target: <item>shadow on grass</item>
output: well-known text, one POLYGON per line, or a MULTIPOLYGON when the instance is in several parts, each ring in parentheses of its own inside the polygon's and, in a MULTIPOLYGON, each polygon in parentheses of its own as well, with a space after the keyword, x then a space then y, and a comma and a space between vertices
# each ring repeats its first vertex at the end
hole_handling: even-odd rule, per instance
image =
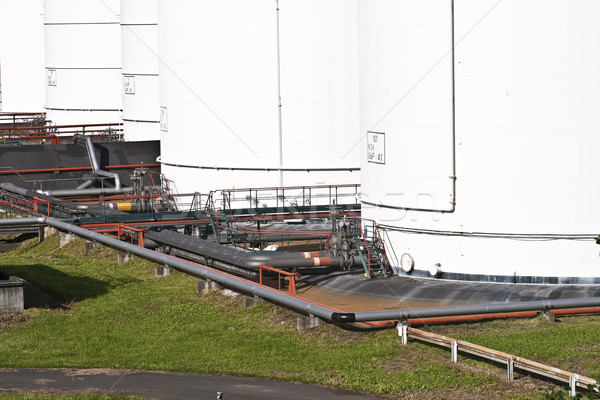
POLYGON ((14 249, 20 246, 24 242, 37 236, 37 233, 23 233, 16 235, 0 235, 0 253, 9 251, 14 249))
MULTIPOLYGON (((0 274, 17 276, 27 281, 24 287, 24 294, 25 308, 55 308, 66 309, 70 303, 100 296, 108 293, 110 289, 115 286, 115 282, 109 282, 85 276, 72 275, 43 264, 33 264, 25 266, 3 266, 0 274)), ((138 281, 134 278, 123 278, 116 282, 117 285, 138 281)))

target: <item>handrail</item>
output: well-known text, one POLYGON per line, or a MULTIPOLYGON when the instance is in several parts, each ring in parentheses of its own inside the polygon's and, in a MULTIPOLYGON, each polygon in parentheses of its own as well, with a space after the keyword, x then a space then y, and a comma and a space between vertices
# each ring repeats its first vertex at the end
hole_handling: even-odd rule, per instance
POLYGON ((451 349, 451 360, 457 363, 457 352, 461 351, 496 362, 502 363, 507 365, 508 379, 513 381, 513 369, 516 368, 553 379, 568 383, 571 387, 571 395, 574 396, 576 386, 586 388, 590 385, 597 387, 597 383, 595 379, 559 369, 551 366, 496 350, 461 340, 455 339, 403 325, 398 325, 398 331, 400 336, 402 336, 402 343, 405 344, 408 337, 449 348, 451 349))
POLYGON ((122 130, 123 123, 98 123, 94 124, 84 124, 62 125, 47 125, 35 126, 3 127, 0 126, 0 131, 11 130, 19 131, 24 130, 49 130, 54 131, 58 129, 71 128, 82 128, 84 132, 90 132, 85 130, 85 128, 90 127, 105 127, 122 130), (122 128, 116 128, 120 126, 122 128))
POLYGON ((278 290, 281 291, 281 275, 289 277, 289 281, 288 292, 290 296, 296 296, 295 278, 301 278, 301 274, 296 272, 290 272, 286 271, 262 264, 261 264, 259 268, 259 281, 260 285, 263 285, 262 276, 262 271, 269 271, 278 273, 278 290))
POLYGON ((371 278, 371 267, 370 263, 371 257, 370 250, 365 236, 362 228, 362 224, 360 223, 360 219, 357 219, 359 229, 364 246, 367 252, 367 261, 366 259, 367 267, 367 273, 369 278, 371 278))

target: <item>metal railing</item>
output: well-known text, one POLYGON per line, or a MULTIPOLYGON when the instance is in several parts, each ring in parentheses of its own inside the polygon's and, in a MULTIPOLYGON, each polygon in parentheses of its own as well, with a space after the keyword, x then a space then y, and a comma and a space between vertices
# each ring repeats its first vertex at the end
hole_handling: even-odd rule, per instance
POLYGON ((537 362, 496 350, 488 348, 468 342, 425 331, 399 324, 398 327, 398 333, 402 338, 402 344, 406 344, 409 337, 451 349, 451 358, 452 362, 458 362, 458 353, 459 351, 477 356, 492 361, 507 365, 507 370, 508 380, 512 381, 514 377, 514 369, 517 369, 529 372, 559 381, 568 383, 570 387, 570 395, 574 397, 577 386, 587 389, 589 384, 597 389, 597 383, 594 379, 574 373, 566 371, 537 362))
POLYGON ((72 136, 75 134, 87 134, 91 136, 93 141, 123 141, 123 132, 122 123, 99 123, 97 124, 63 125, 35 125, 25 126, 18 124, 15 126, 4 126, 0 123, 0 144, 4 145, 24 143, 29 144, 43 144, 48 142, 51 144, 57 144, 61 143, 61 138, 72 136))
POLYGON ((278 290, 281 291, 282 289, 282 276, 288 277, 289 281, 288 286, 288 294, 291 296, 296 296, 295 278, 300 278, 302 274, 298 273, 290 272, 279 269, 269 266, 262 264, 259 269, 259 281, 260 285, 263 285, 263 271, 267 271, 274 272, 278 274, 278 290))

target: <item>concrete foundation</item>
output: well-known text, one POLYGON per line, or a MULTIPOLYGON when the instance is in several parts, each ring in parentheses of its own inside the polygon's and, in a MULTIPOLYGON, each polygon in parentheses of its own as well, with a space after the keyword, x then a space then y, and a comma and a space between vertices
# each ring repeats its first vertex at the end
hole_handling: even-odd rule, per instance
POLYGON ((13 276, 6 280, 0 280, 0 310, 24 310, 24 300, 23 287, 26 281, 20 278, 13 276))
POLYGON ((320 320, 319 318, 312 315, 308 315, 310 316, 299 316, 297 319, 297 327, 298 331, 302 331, 308 329, 314 328, 320 325, 320 320))
POLYGON ((218 282, 216 282, 208 280, 206 281, 198 281, 196 285, 196 290, 197 294, 202 295, 204 295, 221 289, 221 286, 216 283, 218 282))
POLYGON ((555 315, 550 313, 550 311, 543 311, 543 316, 550 322, 556 322, 556 317, 555 315))
POLYGON ((84 246, 84 253, 86 254, 94 248, 103 246, 100 243, 93 241, 86 240, 84 246))
POLYGON ((75 234, 67 232, 61 232, 60 235, 60 245, 61 249, 63 247, 77 238, 77 237, 75 234))
POLYGON ((134 255, 130 253, 120 252, 118 255, 118 264, 123 264, 131 260, 135 257, 134 255))
POLYGON ((57 230, 55 228, 48 226, 44 226, 46 227, 43 227, 44 234, 42 235, 45 237, 49 236, 55 233, 56 233, 57 230))
POLYGON ((174 270, 173 267, 167 266, 158 266, 156 267, 155 268, 155 276, 158 278, 167 276, 173 273, 174 270))
POLYGON ((243 303, 245 308, 250 308, 255 306, 264 302, 264 301, 262 298, 258 297, 252 297, 246 296, 244 297, 244 301, 243 303))

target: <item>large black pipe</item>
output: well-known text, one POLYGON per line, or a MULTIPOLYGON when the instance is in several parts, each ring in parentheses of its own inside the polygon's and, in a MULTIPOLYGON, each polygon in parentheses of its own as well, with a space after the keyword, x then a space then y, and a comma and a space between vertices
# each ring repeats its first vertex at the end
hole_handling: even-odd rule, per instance
POLYGON ((0 225, 48 225, 60 230, 67 231, 90 240, 96 241, 110 247, 127 252, 163 265, 168 265, 189 274, 214 281, 224 286, 263 298, 292 309, 300 313, 313 315, 328 321, 343 323, 395 320, 402 321, 406 319, 510 312, 595 307, 600 307, 600 297, 595 297, 502 303, 414 309, 403 309, 361 312, 337 312, 328 308, 297 297, 291 296, 279 291, 196 264, 147 249, 125 242, 49 217, 39 217, 37 218, 9 219, 0 219, 0 225))
MULTIPOLYGON (((304 268, 325 267, 332 267, 339 268, 345 265, 345 260, 340 257, 330 257, 325 253, 321 256, 306 258, 302 258, 302 253, 278 253, 274 252, 266 253, 259 253, 243 251, 235 248, 225 246, 205 240, 196 238, 173 231, 167 230, 163 230, 159 232, 149 231, 144 235, 153 241, 227 263, 234 266, 254 270, 259 269, 264 264, 276 268, 288 269, 293 268, 300 269, 304 268)), ((361 261, 352 259, 352 263, 361 261)))

